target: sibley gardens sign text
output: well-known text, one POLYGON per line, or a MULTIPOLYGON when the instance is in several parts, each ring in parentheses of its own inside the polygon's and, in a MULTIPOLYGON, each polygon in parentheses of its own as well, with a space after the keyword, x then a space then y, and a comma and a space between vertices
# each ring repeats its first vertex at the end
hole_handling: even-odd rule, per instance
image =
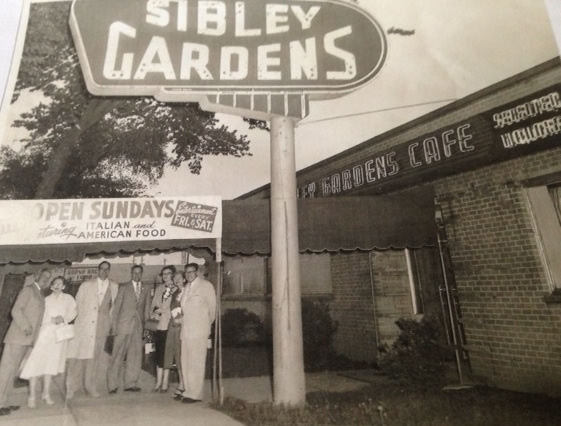
POLYGON ((75 0, 72 7, 70 23, 88 88, 95 95, 158 95, 170 90, 210 95, 226 91, 240 93, 304 93, 320 97, 350 91, 365 84, 378 73, 386 57, 386 44, 383 32, 375 20, 356 6, 334 0, 237 0, 75 0))

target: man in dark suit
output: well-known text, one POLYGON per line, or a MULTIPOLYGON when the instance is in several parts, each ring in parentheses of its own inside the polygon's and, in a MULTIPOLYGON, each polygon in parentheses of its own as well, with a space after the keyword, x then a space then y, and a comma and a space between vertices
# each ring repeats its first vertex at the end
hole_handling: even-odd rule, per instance
POLYGON ((108 386, 110 395, 116 393, 119 386, 123 362, 126 358, 124 368, 124 391, 137 392, 141 390, 137 385, 141 369, 143 345, 143 330, 144 324, 149 315, 150 304, 149 299, 149 289, 141 283, 144 268, 140 265, 134 265, 131 269, 131 281, 120 285, 113 309, 112 331, 115 335, 114 345, 110 365, 108 371, 108 386))
POLYGON ((11 311, 12 321, 4 340, 4 347, 0 364, 0 416, 6 415, 19 408, 19 406, 9 406, 8 397, 20 365, 27 351, 33 346, 39 331, 45 307, 44 297, 41 290, 49 284, 51 273, 45 268, 34 274, 27 274, 23 288, 18 295, 11 311))

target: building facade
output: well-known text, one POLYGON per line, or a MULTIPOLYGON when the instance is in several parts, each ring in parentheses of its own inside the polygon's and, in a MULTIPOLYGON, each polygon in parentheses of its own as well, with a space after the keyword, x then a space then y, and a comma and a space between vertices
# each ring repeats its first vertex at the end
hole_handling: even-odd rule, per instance
MULTIPOLYGON (((314 197, 389 194, 431 185, 435 195, 435 220, 446 259, 447 277, 454 283, 453 297, 462 334, 462 347, 470 362, 473 379, 480 383, 508 389, 561 395, 561 64, 556 58, 457 101, 298 172, 297 181, 299 198, 314 197)), ((440 301, 442 281, 438 249, 331 253, 328 261, 331 280, 331 312, 340 325, 335 342, 338 351, 357 359, 370 358, 380 343, 390 340, 396 331, 392 323, 397 317, 431 313, 446 322, 446 310, 440 301)), ((269 198, 269 187, 262 187, 241 198, 269 198)))

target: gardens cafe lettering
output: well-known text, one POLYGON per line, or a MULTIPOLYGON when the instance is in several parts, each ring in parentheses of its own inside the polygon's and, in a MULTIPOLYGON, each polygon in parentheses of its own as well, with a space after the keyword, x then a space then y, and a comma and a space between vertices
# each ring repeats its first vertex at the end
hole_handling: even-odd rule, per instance
POLYGON ((394 150, 383 152, 353 166, 325 177, 318 181, 309 183, 299 188, 299 196, 309 198, 335 195, 365 186, 370 186, 378 184, 384 185, 385 181, 391 181, 402 176, 406 176, 416 169, 425 169, 466 153, 472 152, 475 148, 471 143, 473 137, 471 124, 462 124, 455 127, 449 128, 437 133, 398 147, 394 150))
POLYGON ((89 89, 95 94, 115 93, 116 88, 128 89, 125 94, 153 94, 157 87, 189 89, 207 92, 214 90, 256 91, 304 91, 308 93, 331 93, 335 90, 351 90, 363 84, 377 73, 385 57, 385 43, 381 29, 373 19, 355 6, 333 0, 313 1, 277 1, 255 0, 234 1, 174 0, 76 0, 73 5, 70 21, 89 89))
POLYGON ((358 192, 367 187, 375 191, 382 192, 420 183, 433 179, 477 168, 489 164, 561 145, 561 86, 555 85, 497 108, 475 116, 470 119, 436 131, 388 150, 380 152, 312 182, 308 182, 298 188, 298 196, 303 197, 316 197, 329 196, 352 192, 358 192))

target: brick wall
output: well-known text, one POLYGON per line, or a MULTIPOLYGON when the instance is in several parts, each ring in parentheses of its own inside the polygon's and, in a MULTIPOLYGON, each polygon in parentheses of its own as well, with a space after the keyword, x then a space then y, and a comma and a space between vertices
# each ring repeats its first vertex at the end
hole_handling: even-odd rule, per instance
POLYGON ((518 182, 531 174, 540 174, 544 170, 561 170, 561 148, 489 167, 437 182, 435 186, 437 195, 443 202, 453 265, 457 284, 472 368, 477 379, 492 385, 519 390, 561 394, 561 305, 547 305, 542 298, 551 292, 540 257, 523 188, 518 182))
MULTIPOLYGON (((543 297, 551 292, 541 259, 521 181, 538 176, 561 171, 561 147, 453 176, 433 182, 437 199, 442 203, 463 318, 472 371, 476 380, 494 386, 523 391, 561 395, 561 305, 545 304, 543 297)), ((325 163, 299 176, 299 184, 339 169, 354 161, 444 126, 451 124, 525 96, 561 81, 561 71, 558 64, 524 78, 520 77, 498 89, 488 91, 482 96, 473 96, 459 108, 451 108, 430 120, 396 133, 379 143, 366 146, 339 157, 331 163, 325 163)), ((353 334, 352 328, 368 330, 365 317, 361 317, 348 306, 340 304, 337 313, 340 322, 346 325, 344 331, 353 334)), ((346 261, 341 256, 339 267, 344 269, 346 261)), ((350 264, 366 268, 354 261, 350 264)), ((341 292, 336 286, 334 280, 334 291, 341 292)), ((357 337, 348 336, 351 341, 357 337)))
MULTIPOLYGON (((561 147, 434 181, 436 197, 442 203, 472 369, 475 380, 494 386, 523 391, 561 395, 561 304, 545 304, 543 297, 551 292, 539 251, 521 181, 538 176, 561 171, 561 147)), ((552 63, 482 92, 438 112, 409 124, 374 143, 367 143, 302 172, 298 175, 298 186, 328 174, 333 170, 339 170, 355 161, 445 126, 455 123, 561 82, 561 69, 558 62, 552 63)), ((367 254, 356 253, 333 256, 334 268, 345 270, 351 266, 357 277, 357 285, 334 279, 335 300, 333 311, 341 325, 337 338, 338 348, 353 347, 363 338, 363 349, 356 347, 356 353, 364 354, 373 352, 372 323, 368 322, 372 317, 371 297, 367 273, 367 254)))
MULTIPOLYGON (((475 378, 490 385, 517 390, 561 395, 561 304, 546 304, 543 297, 551 292, 539 251, 521 181, 550 173, 561 172, 561 147, 433 181, 437 199, 442 204, 472 369, 475 378)), ((298 186, 325 176, 373 154, 482 113, 561 82, 561 68, 558 59, 542 65, 431 113, 298 173, 298 186)), ((335 346, 343 353, 351 351, 358 357, 370 358, 375 351, 375 334, 373 328, 373 312, 367 253, 337 253, 332 258, 332 269, 334 297, 332 312, 339 325, 335 346)), ((267 188, 263 188, 248 195, 255 198, 266 197, 267 188)), ((360 191, 349 191, 348 195, 356 195, 360 191)))
POLYGON ((370 281, 370 274, 368 265, 369 259, 368 253, 362 252, 341 252, 332 255, 331 262, 333 293, 333 300, 331 306, 332 318, 338 322, 338 329, 334 339, 334 346, 336 351, 352 359, 364 361, 373 359, 376 354, 376 347, 374 321, 374 314, 370 281))
POLYGON ((400 332, 394 321, 402 317, 411 317, 413 312, 406 260, 403 250, 397 251, 390 250, 372 252, 372 282, 369 267, 370 256, 365 252, 342 252, 332 255, 331 263, 333 286, 333 299, 330 312, 339 325, 334 341, 335 350, 353 360, 373 361, 377 353, 377 344, 391 344, 400 332))
POLYGON ((378 337, 380 344, 384 344, 391 345, 398 335, 400 331, 396 324, 397 319, 404 317, 412 317, 413 313, 412 300, 405 252, 402 250, 397 251, 389 250, 390 251, 372 252, 372 269, 378 337))

